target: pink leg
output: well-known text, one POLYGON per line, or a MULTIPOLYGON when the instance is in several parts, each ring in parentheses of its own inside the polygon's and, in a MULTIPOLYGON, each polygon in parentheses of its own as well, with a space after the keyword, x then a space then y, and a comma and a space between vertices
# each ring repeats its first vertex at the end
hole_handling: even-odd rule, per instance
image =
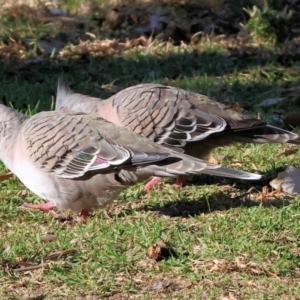
POLYGON ((64 107, 61 107, 60 110, 65 112, 68 111, 68 108, 64 107))
POLYGON ((148 192, 150 190, 157 184, 161 181, 161 178, 159 177, 154 177, 147 183, 146 184, 143 189, 144 192, 148 192))
POLYGON ((186 183, 184 175, 178 175, 175 183, 175 188, 178 188, 183 187, 187 184, 186 183))
POLYGON ((56 205, 53 203, 49 202, 41 204, 33 204, 25 202, 21 205, 24 207, 30 209, 35 209, 40 210, 42 211, 51 213, 55 218, 59 217, 59 216, 54 210, 55 207, 56 209, 56 205))

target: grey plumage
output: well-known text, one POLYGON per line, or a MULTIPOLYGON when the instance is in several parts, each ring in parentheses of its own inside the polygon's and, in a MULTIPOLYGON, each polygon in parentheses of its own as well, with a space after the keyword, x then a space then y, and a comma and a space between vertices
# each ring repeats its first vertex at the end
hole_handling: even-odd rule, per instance
POLYGON ((127 88, 123 90, 106 100, 79 94, 72 91, 61 75, 58 82, 56 105, 56 111, 63 107, 70 110, 91 113, 112 122, 117 125, 125 127, 152 140, 158 144, 177 150, 198 158, 205 158, 214 148, 231 144, 236 142, 247 143, 283 143, 300 144, 300 139, 299 135, 271 125, 263 121, 250 118, 226 107, 226 106, 210 99, 206 96, 177 88, 154 84, 142 84, 127 88))

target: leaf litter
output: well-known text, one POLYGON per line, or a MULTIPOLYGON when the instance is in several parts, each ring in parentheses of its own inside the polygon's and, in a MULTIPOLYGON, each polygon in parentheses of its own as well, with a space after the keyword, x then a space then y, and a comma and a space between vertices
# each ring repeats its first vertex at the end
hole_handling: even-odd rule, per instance
POLYGON ((226 259, 217 258, 207 259, 199 259, 193 260, 189 263, 192 269, 196 271, 203 269, 209 270, 211 272, 244 272, 248 273, 252 275, 261 275, 273 277, 277 278, 279 275, 271 271, 266 267, 259 264, 251 261, 247 261, 246 257, 238 256, 231 262, 226 259))

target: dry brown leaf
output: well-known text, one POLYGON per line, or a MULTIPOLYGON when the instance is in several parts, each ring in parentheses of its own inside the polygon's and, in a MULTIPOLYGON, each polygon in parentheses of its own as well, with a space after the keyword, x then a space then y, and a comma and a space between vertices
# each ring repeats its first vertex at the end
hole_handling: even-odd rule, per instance
POLYGON ((4 181, 5 180, 13 177, 14 175, 14 174, 10 172, 5 174, 0 175, 0 181, 4 181))
POLYGON ((273 277, 277 277, 277 274, 271 272, 267 270, 262 266, 254 262, 247 262, 245 258, 243 257, 236 257, 235 262, 236 263, 232 266, 232 270, 241 271, 245 271, 254 275, 258 275, 265 274, 273 277))
POLYGON ((292 166, 288 166, 286 170, 278 174, 278 177, 270 182, 270 184, 273 188, 277 189, 281 187, 284 192, 291 194, 300 194, 300 171, 299 169, 292 166))
POLYGON ((275 273, 271 272, 264 267, 254 262, 247 261, 245 257, 240 256, 235 258, 236 259, 232 262, 227 261, 229 260, 214 258, 216 259, 205 260, 201 259, 197 260, 193 260, 192 265, 192 270, 197 270, 205 268, 209 268, 211 272, 244 272, 249 273, 255 275, 267 275, 273 277, 279 276, 275 273))
POLYGON ((44 264, 43 262, 43 264, 27 266, 25 267, 12 269, 10 270, 14 273, 20 272, 24 272, 33 271, 39 269, 47 269, 49 268, 49 264, 44 264))
POLYGON ((171 247, 170 244, 164 241, 160 241, 156 243, 147 248, 147 256, 150 258, 156 260, 154 261, 159 261, 166 258, 170 257, 174 252, 171 247))
POLYGON ((58 239, 57 235, 53 234, 47 234, 42 236, 41 237, 41 241, 44 242, 49 242, 56 241, 58 239))
POLYGON ((226 272, 230 268, 230 264, 227 260, 223 259, 215 258, 213 259, 206 260, 202 259, 194 260, 190 263, 192 263, 192 268, 195 270, 199 269, 208 268, 211 270, 209 271, 226 272))
POLYGON ((219 271, 224 272, 222 271, 227 271, 228 269, 229 264, 227 260, 223 259, 214 259, 211 261, 212 265, 210 270, 213 271, 219 271))
POLYGON ((246 266, 247 271, 252 274, 257 275, 264 273, 264 270, 256 263, 252 262, 248 262, 246 266))
POLYGON ((266 186, 265 185, 262 189, 262 190, 257 196, 257 200, 262 201, 270 200, 271 199, 282 194, 283 191, 281 187, 280 186, 274 191, 270 192, 268 187, 266 186))
POLYGON ((50 254, 43 258, 44 261, 49 260, 54 260, 61 257, 66 256, 71 256, 75 255, 78 251, 74 249, 75 250, 63 250, 50 253, 50 254))

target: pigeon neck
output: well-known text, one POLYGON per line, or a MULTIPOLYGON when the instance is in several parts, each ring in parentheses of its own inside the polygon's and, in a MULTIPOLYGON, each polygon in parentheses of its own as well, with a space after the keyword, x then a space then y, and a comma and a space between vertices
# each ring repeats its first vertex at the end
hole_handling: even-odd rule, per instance
POLYGON ((92 109, 90 106, 89 110, 93 112, 93 114, 94 114, 103 118, 105 118, 105 115, 108 113, 107 110, 109 106, 109 102, 108 99, 100 99, 102 100, 96 99, 98 100, 94 101, 92 109))

